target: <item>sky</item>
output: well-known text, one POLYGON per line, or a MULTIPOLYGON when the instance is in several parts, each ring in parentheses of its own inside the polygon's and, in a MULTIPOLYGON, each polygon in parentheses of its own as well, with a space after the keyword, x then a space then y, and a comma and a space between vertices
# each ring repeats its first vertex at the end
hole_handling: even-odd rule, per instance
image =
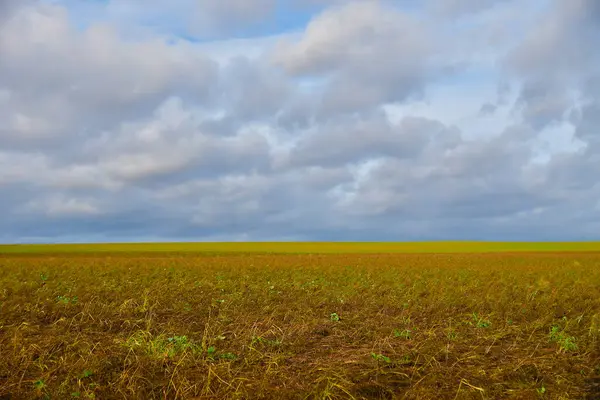
POLYGON ((600 2, 593 0, 1 0, 0 11, 0 243, 156 241, 360 241, 479 240, 539 241, 600 239, 600 57, 600 2))

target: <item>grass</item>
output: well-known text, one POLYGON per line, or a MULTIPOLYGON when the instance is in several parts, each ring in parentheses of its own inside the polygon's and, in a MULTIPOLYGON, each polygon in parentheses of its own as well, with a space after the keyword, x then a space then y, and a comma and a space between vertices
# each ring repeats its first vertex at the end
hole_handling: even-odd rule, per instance
MULTIPOLYGON (((205 253, 186 252, 178 246, 178 253, 126 253, 127 245, 109 245, 89 254, 56 252, 0 255, 0 398, 23 399, 375 399, 584 399, 586 395, 600 397, 600 253, 375 254, 210 254, 222 245, 202 245, 205 253), (94 254, 110 247, 111 254, 94 254)), ((285 244, 300 253, 317 245, 285 244)), ((324 244, 322 253, 338 248, 351 245, 324 244)), ((252 245, 228 245, 230 250, 247 251, 252 245)), ((382 244, 360 244, 361 251, 382 244)))
POLYGON ((437 242, 259 242, 225 243, 227 242, 179 243, 115 243, 93 244, 50 244, 0 245, 0 254, 17 254, 106 253, 257 253, 284 254, 362 254, 399 253, 475 253, 508 252, 600 252, 600 242, 512 242, 441 241, 437 242))

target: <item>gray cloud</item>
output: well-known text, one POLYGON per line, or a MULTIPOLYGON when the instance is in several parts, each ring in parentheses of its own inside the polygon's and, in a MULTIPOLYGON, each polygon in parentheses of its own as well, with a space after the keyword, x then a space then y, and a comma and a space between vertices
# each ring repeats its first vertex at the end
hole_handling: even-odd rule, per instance
POLYGON ((11 19, 16 11, 18 11, 20 7, 22 7, 33 2, 33 0, 5 0, 0 3, 0 24, 5 23, 11 19))
POLYGON ((564 86, 559 86, 556 82, 540 81, 531 79, 524 82, 516 105, 521 107, 521 112, 524 120, 531 124, 534 128, 540 130, 550 123, 562 121, 573 105, 573 101, 569 98, 569 94, 564 86))
POLYGON ((347 118, 343 120, 336 120, 320 125, 319 129, 305 135, 291 153, 289 161, 291 165, 306 165, 333 166, 360 162, 381 157, 391 157, 401 159, 418 159, 428 146, 437 146, 442 149, 446 144, 451 146, 460 142, 460 132, 447 128, 438 122, 421 118, 409 117, 404 119, 397 125, 390 124, 384 114, 376 114, 371 119, 359 118, 347 118))
POLYGON ((538 129, 550 122, 568 121, 574 125, 574 137, 584 142, 587 147, 582 151, 553 158, 547 166, 546 172, 554 184, 549 184, 553 190, 570 189, 569 193, 573 196, 586 196, 586 192, 590 192, 588 200, 593 202, 591 195, 594 182, 588 173, 598 168, 597 153, 599 149, 597 129, 600 93, 597 81, 600 76, 600 58, 596 52, 592 50, 600 37, 599 10, 597 2, 586 0, 577 0, 572 2, 553 1, 547 13, 540 17, 539 23, 534 25, 522 44, 511 53, 506 61, 512 73, 522 81, 518 102, 521 107, 523 120, 538 129))

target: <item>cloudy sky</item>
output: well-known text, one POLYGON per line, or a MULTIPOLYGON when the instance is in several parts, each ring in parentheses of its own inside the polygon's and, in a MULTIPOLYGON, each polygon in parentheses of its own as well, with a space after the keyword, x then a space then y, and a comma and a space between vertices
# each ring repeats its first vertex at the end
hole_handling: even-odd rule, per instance
POLYGON ((508 240, 592 240, 600 237, 600 11, 598 0, 51 0, 0 0, 0 243, 177 240, 430 240, 453 239, 508 240))

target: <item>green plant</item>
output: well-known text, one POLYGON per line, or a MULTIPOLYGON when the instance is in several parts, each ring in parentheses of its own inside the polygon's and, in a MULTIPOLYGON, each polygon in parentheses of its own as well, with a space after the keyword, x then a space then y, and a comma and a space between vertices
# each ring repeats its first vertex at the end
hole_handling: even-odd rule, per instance
POLYGON ((221 304, 225 303, 225 299, 212 299, 212 305, 216 307, 217 306, 221 304))
POLYGON ((237 357, 235 354, 227 352, 220 355, 219 356, 220 359, 230 360, 234 360, 238 358, 237 357))
POLYGON ((206 350, 206 355, 208 360, 213 361, 220 359, 225 360, 234 360, 238 358, 235 354, 228 352, 220 354, 218 354, 218 349, 214 346, 209 346, 206 350))
POLYGON ((560 350, 565 351, 574 351, 578 349, 578 347, 573 336, 567 335, 563 328, 555 324, 551 328, 549 334, 549 338, 551 342, 556 342, 559 346, 560 350))
POLYGON ((166 350, 169 357, 172 357, 183 352, 187 350, 195 350, 197 346, 193 342, 188 339, 186 335, 181 336, 175 336, 167 338, 166 350))
POLYGON ((537 393, 541 395, 544 395, 546 393, 546 389, 544 385, 543 386, 543 383, 541 387, 536 389, 537 393))
POLYGON ((251 344, 260 343, 265 344, 271 346, 279 346, 281 343, 281 341, 277 339, 269 339, 258 336, 254 336, 253 335, 251 344))
POLYGON ((477 313, 473 312, 472 315, 472 320, 475 324, 476 327, 481 328, 487 328, 491 326, 491 322, 488 320, 479 317, 477 313))
POLYGON ((371 353, 371 357, 375 360, 379 362, 384 362, 388 364, 391 363, 391 359, 388 357, 382 354, 371 353))
POLYGON ((209 359, 212 360, 215 358, 217 349, 216 348, 215 346, 209 346, 206 351, 208 360, 209 359))
POLYGON ((394 332, 394 337, 399 338, 408 339, 406 340, 411 339, 411 330, 407 329, 405 329, 401 331, 397 329, 395 329, 394 332))
POLYGON ((332 322, 336 322, 340 321, 340 318, 338 314, 334 312, 330 314, 330 319, 332 322))
POLYGON ((400 359, 400 363, 403 364, 408 364, 412 363, 412 359, 410 355, 406 354, 400 359))
POLYGON ((166 338, 161 335, 154 337, 148 332, 141 331, 135 333, 126 340, 124 345, 130 348, 140 348, 144 350, 147 355, 158 358, 171 358, 179 355, 185 352, 200 353, 200 346, 187 338, 187 336, 174 336, 166 338))
POLYGON ((80 374, 80 378, 87 378, 92 376, 93 374, 93 372, 91 370, 85 369, 81 375, 80 374))
POLYGON ((33 384, 36 390, 40 391, 44 389, 46 386, 44 380, 40 379, 36 381, 33 384))

